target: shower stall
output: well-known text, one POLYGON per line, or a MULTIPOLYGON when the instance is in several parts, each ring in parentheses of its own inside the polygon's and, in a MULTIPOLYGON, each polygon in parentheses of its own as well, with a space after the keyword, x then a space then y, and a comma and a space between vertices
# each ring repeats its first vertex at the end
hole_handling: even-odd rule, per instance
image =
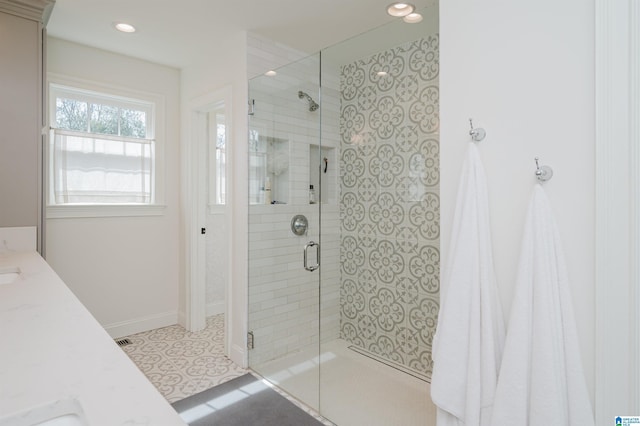
POLYGON ((249 80, 250 113, 249 127, 249 365, 253 370, 338 425, 428 425, 436 416, 428 394, 432 367, 431 348, 437 320, 439 300, 439 46, 437 5, 421 11, 425 20, 414 25, 396 21, 249 80))

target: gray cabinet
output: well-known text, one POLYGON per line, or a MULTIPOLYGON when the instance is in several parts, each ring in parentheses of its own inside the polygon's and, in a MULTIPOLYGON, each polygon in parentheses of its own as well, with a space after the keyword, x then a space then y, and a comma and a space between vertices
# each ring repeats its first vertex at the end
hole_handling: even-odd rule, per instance
POLYGON ((48 15, 53 5, 53 1, 37 0, 0 0, 0 227, 37 226, 41 234, 42 226, 42 135, 41 130, 43 126, 43 46, 44 20, 48 15))

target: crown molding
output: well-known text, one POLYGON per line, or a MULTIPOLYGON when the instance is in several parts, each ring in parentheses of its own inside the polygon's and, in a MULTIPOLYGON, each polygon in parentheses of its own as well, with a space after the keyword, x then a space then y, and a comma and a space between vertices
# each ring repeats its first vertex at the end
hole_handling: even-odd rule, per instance
POLYGON ((55 2, 55 0, 0 0, 0 12, 6 13, 37 21, 46 26, 55 2))

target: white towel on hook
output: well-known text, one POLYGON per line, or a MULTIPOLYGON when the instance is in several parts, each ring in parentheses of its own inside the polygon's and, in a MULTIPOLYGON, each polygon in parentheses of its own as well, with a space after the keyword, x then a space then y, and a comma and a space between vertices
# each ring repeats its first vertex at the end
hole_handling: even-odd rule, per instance
POLYGON ((497 388, 492 420, 492 426, 502 426, 506 424, 525 426, 594 426, 594 419, 583 373, 567 272, 558 231, 547 196, 540 185, 536 184, 530 203, 525 226, 514 299, 512 305, 503 359, 497 388))
POLYGON ((504 340, 504 323, 496 286, 491 245, 487 187, 485 173, 475 144, 470 142, 459 185, 448 263, 441 291, 441 304, 433 349, 434 367, 431 386, 431 397, 437 408, 437 426, 485 426, 489 424, 504 340))

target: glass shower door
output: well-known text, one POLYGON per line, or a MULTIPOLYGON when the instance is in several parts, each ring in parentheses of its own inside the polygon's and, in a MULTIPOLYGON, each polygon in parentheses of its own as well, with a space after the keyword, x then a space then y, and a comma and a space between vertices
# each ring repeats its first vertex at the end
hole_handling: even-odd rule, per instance
POLYGON ((249 283, 249 365, 255 372, 319 411, 319 342, 320 338, 319 277, 320 204, 322 197, 319 178, 322 150, 320 143, 319 78, 319 55, 314 55, 276 70, 276 75, 255 77, 249 81, 249 283))
POLYGON ((250 118, 249 295, 250 367, 274 384, 311 407, 336 424, 378 426, 435 424, 435 409, 428 395, 432 367, 431 350, 439 304, 439 52, 437 5, 423 10, 423 22, 409 25, 399 19, 279 69, 271 76, 260 76, 248 82, 252 111, 250 118))
POLYGON ((325 184, 329 182, 332 165, 339 166, 336 183, 327 186, 337 197, 322 206, 321 361, 320 392, 321 414, 336 424, 379 426, 395 425, 420 426, 435 424, 435 407, 430 403, 429 386, 432 368, 431 350, 439 306, 439 264, 440 260, 439 229, 439 45, 437 8, 422 9, 423 22, 409 25, 397 20, 323 50, 321 68, 323 149, 331 159, 332 148, 337 158, 330 162, 325 184))

